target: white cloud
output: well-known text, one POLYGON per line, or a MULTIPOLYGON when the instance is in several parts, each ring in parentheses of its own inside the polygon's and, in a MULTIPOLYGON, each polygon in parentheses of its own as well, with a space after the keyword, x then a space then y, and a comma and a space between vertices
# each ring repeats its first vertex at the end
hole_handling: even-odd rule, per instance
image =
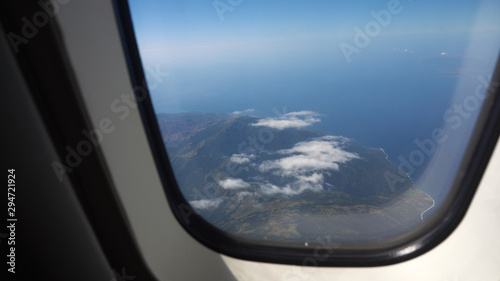
POLYGON ((353 159, 359 158, 356 154, 343 150, 340 146, 345 139, 336 137, 325 137, 309 141, 297 143, 293 148, 278 151, 278 154, 291 155, 277 160, 271 160, 265 161, 259 166, 259 170, 262 172, 274 171, 274 173, 282 176, 299 175, 304 175, 304 173, 323 170, 339 170, 339 164, 344 163, 353 159))
POLYGON ((301 193, 307 190, 312 190, 310 191, 318 192, 323 189, 322 181, 321 183, 313 183, 305 181, 305 182, 298 181, 291 184, 288 184, 283 187, 279 187, 275 185, 268 183, 261 185, 261 189, 263 193, 268 194, 277 194, 292 195, 296 195, 301 193))
POLYGON ((219 184, 222 188, 227 189, 238 189, 250 187, 250 184, 246 182, 241 179, 235 179, 230 178, 223 180, 219 181, 219 184))
POLYGON ((260 183, 261 191, 266 194, 273 194, 296 195, 308 190, 318 192, 323 190, 323 185, 325 185, 324 174, 329 174, 329 171, 335 171, 339 169, 339 164, 345 163, 353 159, 360 158, 356 154, 343 150, 342 146, 347 140, 345 137, 325 136, 310 141, 300 142, 290 149, 279 150, 277 154, 285 155, 285 157, 275 160, 268 160, 261 163, 258 168, 260 172, 270 172, 279 176, 291 178, 291 182, 284 186, 280 186, 267 182, 260 183))
POLYGON ((449 54, 447 52, 443 52, 439 55, 444 56, 449 54))
POLYGON ((315 115, 319 115, 318 113, 311 111, 300 111, 296 112, 291 112, 283 115, 286 116, 304 116, 315 115))
POLYGON ((256 110, 254 109, 247 109, 243 111, 235 111, 231 113, 234 115, 240 115, 253 112, 256 110))
POLYGON ((250 163, 252 159, 255 159, 255 155, 251 154, 234 154, 230 157, 230 161, 231 161, 237 164, 245 164, 250 163))
POLYGON ((320 137, 314 139, 316 140, 324 140, 335 141, 339 143, 340 144, 344 144, 350 139, 340 136, 327 135, 320 137))
POLYGON ((259 170, 263 172, 274 170, 278 170, 282 171, 282 175, 286 175, 284 176, 295 174, 299 171, 305 172, 306 171, 324 170, 325 169, 338 170, 339 168, 338 164, 333 161, 326 161, 323 159, 314 159, 307 155, 298 155, 296 156, 292 156, 272 161, 266 161, 259 166, 259 170))
POLYGON ((314 173, 309 176, 302 175, 296 176, 296 181, 283 187, 279 187, 275 185, 268 183, 261 185, 261 190, 266 194, 275 194, 296 195, 301 193, 305 191, 305 190, 309 190, 317 192, 323 190, 324 178, 322 174, 318 173, 314 173))
POLYGON ((246 191, 242 191, 237 194, 238 202, 247 197, 250 197, 255 195, 255 193, 250 192, 246 191))
POLYGON ((192 207, 196 209, 202 209, 217 208, 223 201, 223 199, 221 198, 218 198, 214 199, 204 199, 200 200, 190 201, 189 202, 192 207))
POLYGON ((322 121, 318 118, 319 114, 315 112, 311 111, 301 111, 297 112, 291 112, 283 115, 279 117, 271 117, 259 119, 257 123, 251 124, 253 126, 262 126, 269 127, 275 129, 281 130, 289 128, 301 128, 309 126, 313 124, 322 121))
POLYGON ((308 182, 314 184, 319 184, 324 182, 324 178, 323 174, 315 173, 311 174, 313 175, 307 176, 298 176, 299 181, 304 183, 308 182))

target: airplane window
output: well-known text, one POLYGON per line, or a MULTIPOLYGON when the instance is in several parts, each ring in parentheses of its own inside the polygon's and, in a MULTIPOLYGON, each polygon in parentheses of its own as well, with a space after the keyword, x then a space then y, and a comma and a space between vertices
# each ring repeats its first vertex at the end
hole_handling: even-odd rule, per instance
POLYGON ((307 251, 318 245, 327 245, 333 251, 377 249, 423 235, 431 224, 436 225, 465 187, 459 185, 467 154, 486 101, 491 98, 499 83, 493 79, 500 46, 500 1, 413 1, 409 0, 359 1, 271 1, 217 0, 213 1, 129 0, 130 12, 143 70, 154 111, 154 115, 175 181, 186 204, 175 205, 187 225, 197 216, 231 239, 273 247, 279 246, 307 251))

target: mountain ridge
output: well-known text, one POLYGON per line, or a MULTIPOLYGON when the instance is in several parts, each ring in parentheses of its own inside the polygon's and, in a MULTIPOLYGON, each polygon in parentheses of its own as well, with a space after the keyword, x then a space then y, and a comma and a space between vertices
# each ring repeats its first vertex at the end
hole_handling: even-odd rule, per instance
POLYGON ((248 115, 234 116, 219 114, 185 113, 181 114, 158 115, 163 138, 180 188, 186 198, 207 221, 228 232, 253 238, 281 241, 308 241, 316 236, 333 238, 337 241, 348 243, 377 239, 386 239, 405 232, 419 224, 421 213, 430 206, 432 198, 414 187, 408 176, 394 188, 389 187, 384 172, 398 173, 397 168, 387 160, 387 156, 382 149, 367 148, 347 138, 333 136, 306 128, 286 128, 274 129, 264 126, 255 126, 263 118, 248 115), (366 229, 367 225, 373 226, 371 230, 366 229), (393 230, 388 232, 384 228, 393 230))

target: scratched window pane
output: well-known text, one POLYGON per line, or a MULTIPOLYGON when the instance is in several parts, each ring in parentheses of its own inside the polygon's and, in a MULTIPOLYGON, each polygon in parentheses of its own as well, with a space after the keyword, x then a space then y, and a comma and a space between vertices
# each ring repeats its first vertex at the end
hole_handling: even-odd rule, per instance
POLYGON ((160 129, 180 190, 193 209, 216 227, 240 237, 305 245, 315 241, 326 241, 341 246, 390 240, 410 232, 427 220, 447 197, 489 87, 500 47, 500 1, 295 1, 227 0, 205 1, 131 0, 130 4, 142 60, 160 129))

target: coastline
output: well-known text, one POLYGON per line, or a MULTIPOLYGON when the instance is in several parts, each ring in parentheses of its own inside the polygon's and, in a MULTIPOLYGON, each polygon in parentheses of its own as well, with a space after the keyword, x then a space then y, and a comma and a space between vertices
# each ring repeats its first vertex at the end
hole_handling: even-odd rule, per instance
POLYGON ((388 156, 383 149, 384 148, 379 148, 378 150, 382 151, 386 157, 386 160, 388 160, 388 156))
POLYGON ((428 196, 432 199, 433 203, 432 205, 421 213, 421 219, 422 223, 424 221, 423 216, 424 214, 435 206, 435 201, 430 195, 428 196))

